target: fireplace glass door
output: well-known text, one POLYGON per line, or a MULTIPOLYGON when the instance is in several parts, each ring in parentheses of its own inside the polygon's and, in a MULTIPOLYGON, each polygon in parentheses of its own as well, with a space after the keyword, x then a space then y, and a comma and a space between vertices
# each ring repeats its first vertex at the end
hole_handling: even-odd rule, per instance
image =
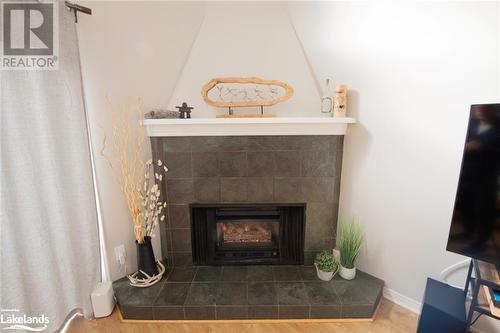
POLYGON ((262 220, 249 219, 245 220, 225 220, 217 222, 217 245, 220 250, 240 248, 278 248, 279 230, 279 220, 262 220))
POLYGON ((305 204, 297 204, 282 205, 276 204, 223 204, 219 205, 211 204, 191 204, 193 263, 197 265, 243 265, 266 264, 303 264, 303 252, 305 204))
POLYGON ((280 240, 280 209, 273 206, 244 206, 240 207, 234 206, 216 208, 215 219, 215 261, 227 264, 245 264, 274 263, 279 262, 280 240))

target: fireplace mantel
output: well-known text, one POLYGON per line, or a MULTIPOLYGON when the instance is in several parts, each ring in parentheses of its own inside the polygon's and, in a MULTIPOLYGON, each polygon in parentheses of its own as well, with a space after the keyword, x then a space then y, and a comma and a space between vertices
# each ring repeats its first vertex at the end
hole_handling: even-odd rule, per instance
POLYGON ((153 137, 207 136, 262 136, 295 135, 344 135, 347 129, 347 125, 355 123, 356 119, 347 117, 339 118, 307 117, 276 117, 272 118, 203 118, 181 119, 147 119, 143 121, 148 136, 153 137))

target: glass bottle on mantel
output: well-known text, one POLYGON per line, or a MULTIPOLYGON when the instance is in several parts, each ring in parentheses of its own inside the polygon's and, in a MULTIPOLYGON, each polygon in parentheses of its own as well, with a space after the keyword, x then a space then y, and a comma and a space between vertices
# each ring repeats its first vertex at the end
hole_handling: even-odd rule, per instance
POLYGON ((332 95, 332 90, 330 82, 330 79, 326 79, 326 81, 325 85, 323 89, 321 101, 321 114, 322 116, 331 117, 332 113, 333 100, 332 95))

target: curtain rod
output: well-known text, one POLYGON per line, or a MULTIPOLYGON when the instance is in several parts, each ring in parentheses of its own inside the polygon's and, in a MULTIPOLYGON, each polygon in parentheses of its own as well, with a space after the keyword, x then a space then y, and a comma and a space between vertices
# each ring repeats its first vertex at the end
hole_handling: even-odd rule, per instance
POLYGON ((69 10, 74 12, 75 19, 75 23, 79 22, 78 21, 78 17, 76 13, 81 12, 88 15, 92 15, 92 9, 87 7, 76 4, 69 1, 65 1, 66 8, 67 6, 69 10))

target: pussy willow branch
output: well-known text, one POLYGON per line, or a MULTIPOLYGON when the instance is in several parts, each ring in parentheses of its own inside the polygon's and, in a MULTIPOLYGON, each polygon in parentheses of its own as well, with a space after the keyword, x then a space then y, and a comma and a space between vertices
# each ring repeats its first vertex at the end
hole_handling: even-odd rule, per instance
MULTIPOLYGON (((141 182, 141 177, 144 172, 144 163, 142 159, 142 152, 144 137, 144 129, 129 118, 132 113, 130 105, 122 112, 117 115, 115 110, 108 97, 106 97, 107 109, 111 116, 112 124, 112 131, 110 149, 112 155, 117 156, 117 161, 115 164, 105 152, 107 139, 104 135, 103 144, 101 151, 101 156, 105 158, 112 172, 114 180, 118 183, 125 198, 129 212, 132 218, 134 225, 134 232, 136 240, 140 243, 144 243, 144 229, 141 222, 141 211, 139 189, 141 182), (139 127, 132 127, 131 123, 139 127)), ((136 107, 137 112, 142 120, 143 108, 142 99, 138 99, 136 107)))

